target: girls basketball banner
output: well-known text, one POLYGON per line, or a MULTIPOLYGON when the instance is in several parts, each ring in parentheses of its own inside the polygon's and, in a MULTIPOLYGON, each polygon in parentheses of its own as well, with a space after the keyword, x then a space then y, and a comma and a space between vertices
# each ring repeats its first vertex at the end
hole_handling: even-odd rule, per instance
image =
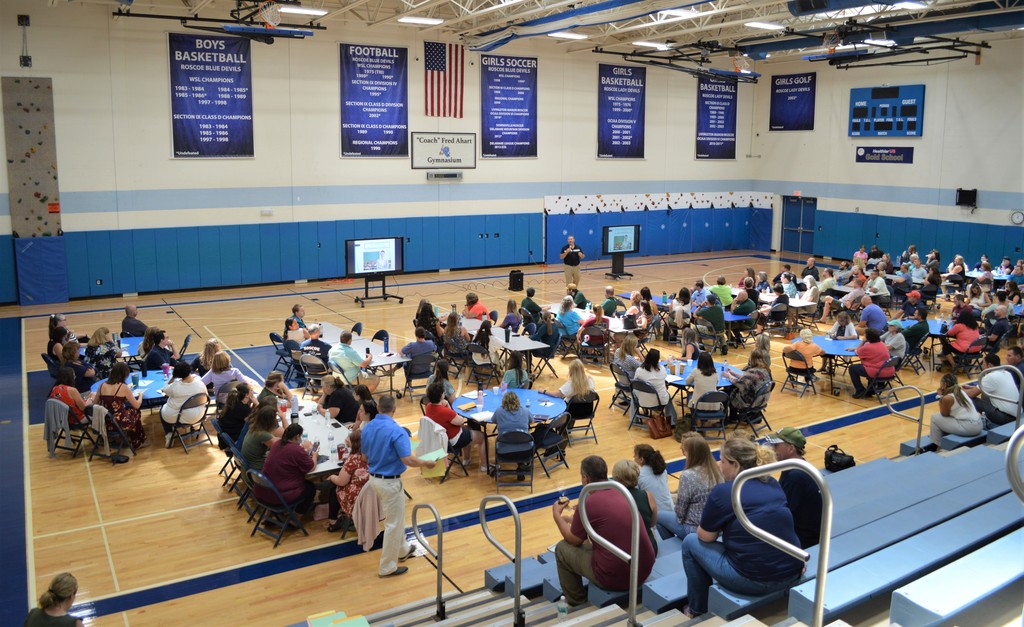
POLYGON ((769 131, 791 131, 814 130, 816 83, 816 72, 799 74, 772 76, 771 85, 769 131))
POLYGON ((537 111, 538 63, 537 58, 481 55, 482 158, 519 158, 536 157, 538 153, 537 111))
POLYGON ((646 68, 599 64, 598 102, 598 158, 644 158, 645 122, 646 68))
POLYGON ((169 33, 169 51, 172 130, 172 157, 177 158, 250 158, 254 155, 252 102, 249 40, 234 37, 169 33))
POLYGON ((408 69, 406 48, 386 46, 341 44, 341 157, 407 157, 409 153, 408 142, 408 69))
POLYGON ((735 159, 736 149, 736 127, 737 83, 700 77, 698 81, 697 108, 696 159, 735 159))

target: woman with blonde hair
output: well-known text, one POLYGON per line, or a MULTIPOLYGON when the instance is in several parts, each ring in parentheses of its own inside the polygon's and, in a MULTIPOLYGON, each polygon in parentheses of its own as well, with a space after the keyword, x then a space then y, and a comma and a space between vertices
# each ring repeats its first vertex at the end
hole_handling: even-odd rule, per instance
MULTIPOLYGON (((742 471, 776 461, 773 451, 742 438, 732 438, 722 445, 720 466, 724 482, 713 487, 710 491, 696 532, 683 539, 682 559, 687 578, 688 606, 683 611, 687 616, 694 617, 707 612, 708 591, 714 580, 731 592, 746 595, 763 595, 788 588, 800 577, 804 563, 751 536, 738 520, 732 506, 731 494, 735 478, 742 471)), ((787 505, 786 495, 777 481, 768 475, 746 483, 741 492, 741 505, 752 523, 766 532, 795 546, 800 546, 792 515, 787 505)))
POLYGON ((221 398, 220 389, 226 384, 235 381, 241 382, 244 381, 255 387, 256 382, 245 376, 239 369, 232 366, 230 356, 227 352, 221 351, 214 356, 213 362, 213 366, 206 374, 201 377, 201 381, 207 386, 211 386, 214 393, 218 395, 217 402, 221 405, 226 399, 227 393, 226 391, 221 398))
POLYGON ((158 344, 157 336, 161 331, 160 327, 150 326, 146 330, 142 341, 139 346, 138 355, 145 356, 154 347, 158 344))
POLYGON ((614 353, 613 358, 613 363, 624 371, 631 380, 634 378, 636 371, 642 364, 637 354, 637 349, 638 341, 635 335, 631 334, 626 334, 621 343, 614 353))
POLYGON ((278 399, 291 401, 291 393, 284 381, 283 373, 276 370, 271 370, 265 379, 265 383, 258 395, 257 400, 261 400, 269 396, 277 397, 278 399))
POLYGON ((640 474, 640 469, 637 463, 631 460, 619 460, 613 465, 612 476, 613 480, 623 485, 632 497, 636 505, 649 537, 651 544, 654 548, 656 555, 658 546, 655 541, 654 529, 658 519, 658 507, 652 494, 638 487, 638 482, 640 474))
POLYGON ((67 613, 74 604, 78 589, 77 579, 70 573, 64 572, 55 576, 47 588, 39 598, 39 606, 30 611, 24 622, 25 627, 83 627, 83 621, 67 613))
POLYGON ((558 390, 549 390, 545 389, 540 393, 559 398, 572 399, 585 397, 596 389, 594 379, 587 374, 582 361, 576 359, 569 365, 569 378, 558 390))
POLYGON ((85 357, 88 363, 94 368, 96 378, 106 378, 109 374, 110 370, 120 355, 120 349, 113 341, 108 327, 100 326, 90 336, 85 351, 85 357))
POLYGON ((223 349, 216 338, 209 338, 204 344, 202 352, 192 361, 191 368, 201 376, 203 376, 213 368, 213 360, 215 355, 223 349))
POLYGON ((723 477, 706 440, 699 433, 689 432, 684 434, 680 445, 686 464, 685 469, 680 475, 676 501, 674 510, 662 510, 658 517, 658 525, 665 531, 681 538, 695 532, 700 522, 710 490, 723 481, 723 477))

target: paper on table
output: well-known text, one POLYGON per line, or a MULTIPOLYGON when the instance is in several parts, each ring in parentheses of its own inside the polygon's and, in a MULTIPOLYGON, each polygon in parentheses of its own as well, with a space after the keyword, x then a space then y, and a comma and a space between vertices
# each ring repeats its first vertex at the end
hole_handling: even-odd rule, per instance
POLYGON ((482 422, 490 421, 492 417, 494 412, 488 411, 480 411, 470 415, 475 420, 482 422))
POLYGON ((438 449, 436 450, 419 456, 420 459, 427 461, 436 461, 441 459, 447 455, 446 451, 442 449, 438 449))
POLYGON ((672 383, 683 380, 683 377, 670 374, 666 375, 666 382, 671 384, 672 383))
POLYGON ((466 398, 475 399, 477 395, 477 391, 470 391, 461 395, 462 398, 466 398))
POLYGON ((467 403, 457 406, 457 409, 464 410, 462 411, 467 411, 476 407, 476 403, 474 402, 470 402, 472 403, 467 403))

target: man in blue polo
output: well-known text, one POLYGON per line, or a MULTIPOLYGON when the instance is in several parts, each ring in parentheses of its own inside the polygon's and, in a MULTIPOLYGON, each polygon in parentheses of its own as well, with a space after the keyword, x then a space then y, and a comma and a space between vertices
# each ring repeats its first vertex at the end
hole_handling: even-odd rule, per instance
POLYGON ((872 328, 880 332, 880 334, 885 332, 887 327, 887 318, 884 311, 877 304, 873 303, 871 296, 864 294, 861 298, 861 315, 860 320, 856 326, 858 333, 862 336, 867 328, 872 328))
POLYGON ((362 453, 367 457, 370 475, 369 485, 377 494, 380 499, 385 522, 383 545, 379 568, 379 577, 388 577, 401 575, 408 571, 408 567, 396 565, 398 561, 405 561, 414 555, 415 548, 406 541, 404 532, 405 514, 405 496, 401 476, 408 467, 433 468, 437 463, 433 461, 424 461, 412 455, 409 433, 395 422, 393 416, 396 404, 393 396, 387 395, 378 399, 378 415, 362 429, 362 453))

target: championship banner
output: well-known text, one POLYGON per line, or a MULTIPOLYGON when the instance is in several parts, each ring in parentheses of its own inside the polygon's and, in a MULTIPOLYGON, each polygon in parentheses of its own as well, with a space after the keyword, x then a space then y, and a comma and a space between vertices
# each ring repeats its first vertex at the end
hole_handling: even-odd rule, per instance
POLYGON ((645 131, 646 68, 599 64, 598 102, 598 158, 629 158, 644 159, 645 131))
POLYGON ((536 157, 538 153, 537 109, 538 63, 536 58, 481 55, 481 88, 482 138, 481 157, 486 158, 521 158, 536 157))
POLYGON ((732 82, 698 77, 697 114, 696 159, 735 159, 736 149, 736 128, 737 84, 732 82))
POLYGON ((177 158, 250 158, 254 156, 253 125, 249 40, 235 37, 168 33, 170 70, 172 133, 172 157, 177 158))
POLYGON ((409 153, 408 144, 408 110, 407 49, 401 47, 341 44, 341 157, 407 157, 409 153))
POLYGON ((816 72, 799 74, 773 76, 771 86, 769 131, 793 131, 814 130, 816 84, 816 72))

